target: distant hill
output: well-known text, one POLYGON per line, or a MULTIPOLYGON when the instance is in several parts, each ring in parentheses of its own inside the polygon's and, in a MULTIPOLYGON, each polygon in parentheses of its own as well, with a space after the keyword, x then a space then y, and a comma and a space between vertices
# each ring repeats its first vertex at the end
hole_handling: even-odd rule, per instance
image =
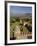
POLYGON ((26 13, 22 14, 23 13, 19 14, 11 15, 12 17, 16 17, 24 19, 25 18, 32 18, 32 13, 26 13))

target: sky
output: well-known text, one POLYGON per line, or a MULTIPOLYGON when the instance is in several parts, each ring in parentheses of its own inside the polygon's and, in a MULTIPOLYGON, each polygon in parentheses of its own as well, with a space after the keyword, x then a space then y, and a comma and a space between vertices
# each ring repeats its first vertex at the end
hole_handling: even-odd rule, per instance
POLYGON ((15 14, 19 14, 28 13, 32 13, 32 7, 22 6, 10 6, 10 13, 13 14, 11 13, 15 14))

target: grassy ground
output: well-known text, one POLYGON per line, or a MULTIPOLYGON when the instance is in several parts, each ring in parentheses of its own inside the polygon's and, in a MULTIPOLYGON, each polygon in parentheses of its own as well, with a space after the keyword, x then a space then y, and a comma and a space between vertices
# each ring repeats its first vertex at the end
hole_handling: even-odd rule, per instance
POLYGON ((31 26, 32 24, 32 19, 24 18, 26 19, 21 19, 21 23, 19 18, 11 17, 10 18, 10 29, 11 27, 10 33, 10 37, 13 37, 13 32, 15 32, 15 28, 18 30, 16 27, 17 25, 21 33, 22 32, 29 32, 27 28, 27 26, 26 28, 23 24, 23 22, 25 22, 29 23, 27 24, 31 26), (25 21, 23 21, 23 20, 24 20, 25 21), (12 33, 12 34, 11 35, 11 33, 12 33))

